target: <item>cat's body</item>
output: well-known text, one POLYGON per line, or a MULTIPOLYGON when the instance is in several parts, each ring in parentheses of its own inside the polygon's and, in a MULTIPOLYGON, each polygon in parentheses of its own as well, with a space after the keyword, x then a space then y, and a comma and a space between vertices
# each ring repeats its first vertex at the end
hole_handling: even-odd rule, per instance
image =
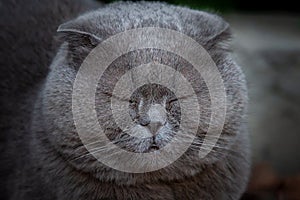
MULTIPOLYGON (((244 77, 240 69, 231 59, 227 50, 220 44, 228 39, 228 25, 221 18, 205 13, 159 3, 127 3, 113 4, 90 13, 60 27, 62 42, 53 41, 56 28, 67 19, 73 18, 94 5, 93 4, 79 1, 46 1, 36 2, 1 2, 0 10, 6 10, 3 17, 1 15, 0 23, 5 29, 0 33, 1 72, 1 126, 3 150, 1 169, 7 175, 1 180, 6 188, 3 192, 4 198, 29 200, 34 199, 59 199, 63 200, 76 199, 223 199, 238 199, 246 187, 249 171, 249 160, 248 139, 244 121, 247 99, 244 77), (196 158, 192 151, 167 168, 143 174, 129 174, 108 168, 90 156, 77 160, 77 158, 87 151, 81 145, 72 120, 71 103, 72 85, 78 68, 85 57, 95 45, 92 41, 91 35, 103 40, 115 34, 128 29, 153 26, 172 29, 185 33, 204 46, 216 63, 224 81, 228 98, 228 111, 223 136, 214 151, 203 160, 196 158), (59 44, 63 45, 54 59, 59 44), (55 61, 48 72, 52 58, 55 61), (11 20, 9 16, 18 13, 11 20), (7 24, 10 19, 11 24, 7 24)), ((157 50, 141 50, 124 56, 112 64, 117 74, 128 65, 134 66, 154 60, 170 66, 181 64, 190 65, 180 58, 174 59, 171 54, 157 50)), ((208 97, 207 88, 201 79, 197 77, 196 84, 200 85, 197 91, 201 97, 208 97)), ((183 74, 192 79, 194 74, 183 70, 183 74)), ((209 117, 209 113, 202 113, 205 117, 209 117)), ((204 120, 203 129, 207 128, 204 120)), ((100 112, 106 108, 100 108, 100 112)))
MULTIPOLYGON (((13 186, 15 182, 21 182, 21 178, 16 178, 11 172, 15 172, 23 168, 29 157, 29 146, 30 136, 28 130, 32 113, 34 100, 37 93, 36 87, 45 79, 49 70, 49 66, 57 51, 60 42, 54 40, 57 28, 60 24, 75 17, 81 13, 97 6, 97 3, 89 1, 68 1, 55 0, 51 1, 45 0, 40 1, 30 0, 26 1, 18 0, 4 0, 0 2, 0 24, 1 28, 0 35, 0 88, 0 107, 1 121, 0 125, 1 131, 0 137, 1 141, 1 179, 0 181, 1 199, 7 199, 9 196, 18 195, 13 186)), ((36 199, 40 199, 37 194, 36 199)))

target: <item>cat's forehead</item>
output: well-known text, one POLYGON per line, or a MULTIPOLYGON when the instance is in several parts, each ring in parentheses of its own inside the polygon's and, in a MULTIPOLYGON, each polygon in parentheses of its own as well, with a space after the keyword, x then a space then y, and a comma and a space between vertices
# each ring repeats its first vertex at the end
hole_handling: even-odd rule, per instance
POLYGON ((149 83, 150 84, 145 84, 134 91, 132 95, 133 98, 144 99, 144 98, 148 99, 148 98, 160 100, 166 100, 168 97, 173 96, 175 97, 175 94, 169 89, 161 85, 157 84, 153 84, 149 83))
POLYGON ((110 4, 100 9, 82 15, 75 19, 65 23, 59 27, 58 31, 69 30, 76 30, 93 34, 102 39, 126 30, 137 28, 150 27, 155 27, 166 28, 182 32, 196 39, 205 41, 224 31, 228 28, 228 24, 219 16, 205 12, 192 10, 188 8, 174 6, 163 3, 147 2, 132 3, 124 2, 110 4))

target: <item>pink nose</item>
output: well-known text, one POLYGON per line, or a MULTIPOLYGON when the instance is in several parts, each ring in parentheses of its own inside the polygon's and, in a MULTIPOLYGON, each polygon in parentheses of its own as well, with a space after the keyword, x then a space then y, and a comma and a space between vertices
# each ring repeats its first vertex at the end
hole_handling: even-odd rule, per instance
POLYGON ((160 128, 162 127, 162 123, 160 122, 150 122, 147 126, 147 127, 150 131, 153 136, 155 136, 160 128))

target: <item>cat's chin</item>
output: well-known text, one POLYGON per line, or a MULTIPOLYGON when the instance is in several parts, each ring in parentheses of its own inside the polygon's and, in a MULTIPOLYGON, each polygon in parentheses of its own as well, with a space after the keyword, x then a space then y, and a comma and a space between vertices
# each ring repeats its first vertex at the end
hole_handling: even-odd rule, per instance
POLYGON ((73 169, 94 179, 104 182, 113 183, 119 185, 132 185, 144 183, 155 183, 163 181, 164 182, 168 182, 176 180, 178 181, 183 180, 196 174, 201 172, 204 167, 202 163, 197 162, 193 162, 184 157, 179 159, 170 165, 162 169, 150 172, 142 173, 130 173, 119 171, 115 169, 109 167, 103 164, 91 155, 89 155, 82 159, 70 159, 66 161, 68 166, 69 164, 73 169))
POLYGON ((102 168, 98 168, 96 171, 98 172, 90 172, 91 175, 98 180, 102 182, 108 182, 112 183, 119 185, 128 185, 145 184, 149 184, 161 182, 165 182, 180 181, 190 177, 192 177, 201 172, 201 168, 198 169, 194 168, 188 168, 174 169, 174 167, 168 168, 167 166, 166 168, 151 172, 143 173, 131 173, 123 172, 107 167, 102 166, 104 167, 102 168))

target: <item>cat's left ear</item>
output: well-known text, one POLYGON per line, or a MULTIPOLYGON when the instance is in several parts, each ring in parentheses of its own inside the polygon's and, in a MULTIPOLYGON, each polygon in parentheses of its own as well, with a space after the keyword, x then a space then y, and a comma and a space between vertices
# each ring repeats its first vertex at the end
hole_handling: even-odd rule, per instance
POLYGON ((180 13, 181 16, 186 23, 185 30, 186 33, 197 40, 199 43, 209 48, 223 43, 227 43, 231 38, 231 32, 229 24, 219 16, 218 15, 205 12, 201 11, 195 11, 193 10, 189 12, 184 12, 180 13))

